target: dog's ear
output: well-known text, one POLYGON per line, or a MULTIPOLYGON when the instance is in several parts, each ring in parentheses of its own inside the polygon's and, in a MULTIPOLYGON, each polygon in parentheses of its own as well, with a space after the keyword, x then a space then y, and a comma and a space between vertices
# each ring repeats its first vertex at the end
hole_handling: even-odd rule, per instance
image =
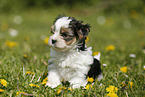
POLYGON ((72 18, 72 21, 70 27, 72 27, 74 29, 75 33, 79 40, 85 40, 87 38, 88 34, 90 31, 90 25, 88 24, 82 24, 83 22, 82 21, 78 21, 74 18, 70 17, 72 18))
POLYGON ((90 28, 89 30, 90 26, 87 24, 85 24, 85 25, 81 23, 81 25, 80 23, 78 27, 79 29, 77 31, 78 38, 81 40, 84 39, 84 41, 87 37, 89 32, 90 32, 90 28))

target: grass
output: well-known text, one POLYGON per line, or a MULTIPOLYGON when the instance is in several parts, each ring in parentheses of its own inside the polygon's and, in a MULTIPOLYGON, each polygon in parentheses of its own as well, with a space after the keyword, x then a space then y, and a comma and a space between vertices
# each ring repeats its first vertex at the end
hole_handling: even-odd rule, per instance
POLYGON ((4 14, 0 15, 0 75, 0 79, 5 79, 7 82, 7 86, 0 85, 0 89, 3 89, 4 91, 0 93, 0 96, 4 97, 9 96, 46 96, 51 97, 58 96, 73 97, 71 96, 84 97, 84 96, 89 97, 97 96, 100 97, 105 96, 109 93, 105 90, 109 85, 113 85, 119 89, 116 94, 120 97, 142 97, 145 95, 144 93, 145 85, 144 81, 145 75, 145 71, 143 67, 145 64, 145 53, 143 52, 145 44, 145 33, 144 20, 145 12, 135 12, 134 17, 130 16, 130 12, 114 13, 107 13, 107 14, 103 12, 95 13, 86 16, 83 14, 62 8, 59 8, 59 10, 55 9, 43 10, 31 10, 19 13, 8 14, 4 14), (92 88, 88 89, 73 89, 75 90, 64 89, 57 95, 59 88, 53 89, 43 86, 42 82, 45 77, 45 73, 47 72, 47 62, 49 58, 49 47, 45 44, 43 39, 50 36, 50 27, 52 24, 55 17, 61 13, 65 13, 70 16, 75 16, 77 20, 82 20, 86 23, 89 23, 91 26, 91 31, 89 35, 89 41, 87 41, 87 47, 92 46, 94 52, 99 51, 101 52, 101 64, 107 64, 107 66, 101 66, 103 72, 104 78, 100 82, 96 81, 92 88), (14 24, 13 20, 15 16, 22 16, 22 24, 14 24), (17 36, 13 37, 9 34, 10 28, 16 29, 18 32, 17 36), (4 43, 7 41, 13 41, 17 42, 17 45, 13 47, 9 47, 4 43), (108 45, 112 45, 116 48, 111 51, 106 51, 105 49, 108 45), (120 68, 126 66, 127 66, 127 72, 125 73, 120 71, 120 68), (99 24, 99 16, 103 16, 100 18, 105 19, 105 23, 99 24), (35 87, 28 85, 32 83, 37 85, 40 87, 35 87), (129 57, 130 54, 135 54, 136 56, 135 58, 129 57), (35 74, 26 74, 27 71, 30 71, 35 74), (124 82, 129 85, 123 86, 122 82, 124 82), (130 86, 129 82, 133 82, 133 87, 130 86))

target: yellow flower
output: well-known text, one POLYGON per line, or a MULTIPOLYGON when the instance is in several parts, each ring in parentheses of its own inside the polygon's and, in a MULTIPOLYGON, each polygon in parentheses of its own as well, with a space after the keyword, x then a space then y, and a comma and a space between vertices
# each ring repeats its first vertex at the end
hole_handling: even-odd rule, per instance
POLYGON ((34 73, 30 71, 27 71, 26 74, 27 76, 28 74, 31 75, 31 74, 34 75, 34 73))
POLYGON ((124 82, 121 83, 123 88, 124 87, 126 86, 126 83, 124 82))
POLYGON ((93 52, 93 56, 98 55, 100 53, 98 52, 93 52))
POLYGON ((35 87, 39 88, 39 86, 37 85, 33 85, 33 87, 35 87))
POLYGON ((0 64, 2 64, 2 61, 0 61, 0 64))
POLYGON ((69 87, 68 90, 72 91, 73 90, 72 87, 69 87))
POLYGON ((38 87, 39 89, 39 86, 35 84, 31 84, 33 83, 29 84, 29 86, 34 87, 38 87))
POLYGON ((95 80, 93 78, 89 78, 88 76, 87 81, 91 83, 95 80))
POLYGON ((65 87, 61 87, 58 89, 64 90, 68 88, 65 87))
POLYGON ((118 91, 118 88, 114 86, 110 85, 108 85, 110 86, 106 88, 107 93, 108 92, 112 92, 110 93, 114 92, 114 93, 118 91))
POLYGON ((44 86, 47 82, 47 78, 48 80, 47 76, 43 81, 42 83, 44 86))
POLYGON ((32 82, 30 85, 29 83, 29 86, 33 86, 32 82))
POLYGON ((5 44, 7 46, 10 48, 14 47, 18 45, 18 43, 14 41, 6 41, 5 44))
POLYGON ((48 44, 49 37, 47 37, 44 39, 44 43, 47 44, 48 44))
POLYGON ((121 67, 120 70, 125 73, 127 73, 127 66, 123 66, 125 67, 121 67))
POLYGON ((112 97, 118 97, 117 94, 116 94, 113 92, 109 92, 109 94, 107 94, 107 96, 112 97))
POLYGON ((60 94, 62 90, 66 90, 68 88, 64 87, 61 87, 57 90, 57 94, 60 94))
MULTIPOLYGON (((16 93, 16 97, 17 96, 22 93, 26 93, 24 92, 20 92, 20 91, 16 93)), ((22 95, 22 97, 23 97, 23 96, 22 95)))
POLYGON ((4 31, 8 30, 8 23, 5 22, 1 24, 1 30, 4 31))
POLYGON ((60 89, 58 89, 57 92, 57 94, 60 94, 62 90, 60 89))
POLYGON ((87 84, 85 88, 85 89, 89 89, 93 87, 92 86, 91 84, 87 84))
POLYGON ((129 84, 131 87, 131 89, 133 85, 134 87, 133 82, 129 82, 129 84))
POLYGON ((28 57, 25 53, 23 56, 24 57, 26 57, 24 58, 28 57))
POLYGON ((145 70, 145 66, 143 66, 144 71, 145 70))
POLYGON ((3 79, 0 79, 0 83, 4 86, 6 87, 7 85, 7 81, 3 79))
POLYGON ((0 89, 0 92, 4 92, 4 90, 2 89, 0 89))
POLYGON ((115 46, 113 45, 109 45, 106 47, 106 51, 111 51, 115 50, 115 46))
POLYGON ((85 41, 88 42, 89 41, 89 37, 87 37, 85 41))
POLYGON ((130 13, 131 18, 136 19, 138 16, 138 14, 136 10, 132 10, 130 13))

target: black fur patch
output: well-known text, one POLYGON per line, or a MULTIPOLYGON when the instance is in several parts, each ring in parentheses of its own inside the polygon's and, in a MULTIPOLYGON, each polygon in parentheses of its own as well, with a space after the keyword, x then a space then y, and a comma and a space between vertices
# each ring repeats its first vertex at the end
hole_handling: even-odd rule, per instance
POLYGON ((94 58, 94 60, 93 64, 92 64, 90 69, 87 75, 87 77, 91 78, 92 76, 95 80, 99 75, 99 73, 100 75, 102 71, 101 70, 101 66, 100 68, 101 64, 98 60, 94 58))
POLYGON ((78 42, 77 46, 78 50, 82 51, 86 51, 87 48, 85 46, 85 39, 83 40, 78 42))
POLYGON ((82 24, 83 22, 84 21, 79 21, 77 20, 73 17, 69 17, 69 19, 73 19, 72 20, 69 25, 70 29, 71 27, 74 32, 75 36, 77 36, 78 42, 77 46, 79 46, 77 48, 79 49, 77 50, 84 51, 86 50, 85 43, 86 38, 90 30, 89 27, 90 29, 90 25, 86 24, 82 24), (81 33, 82 35, 82 37, 84 38, 80 39, 79 38, 78 32, 81 31, 80 35, 81 33))

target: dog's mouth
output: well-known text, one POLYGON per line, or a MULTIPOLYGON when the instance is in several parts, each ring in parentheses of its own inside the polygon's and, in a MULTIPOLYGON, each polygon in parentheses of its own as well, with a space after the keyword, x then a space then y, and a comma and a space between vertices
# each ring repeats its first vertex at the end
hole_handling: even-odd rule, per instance
POLYGON ((54 45, 51 46, 54 51, 66 51, 67 49, 67 47, 66 46, 62 47, 59 47, 54 44, 54 45))
POLYGON ((52 47, 53 50, 58 51, 63 51, 64 49, 64 48, 52 47))

